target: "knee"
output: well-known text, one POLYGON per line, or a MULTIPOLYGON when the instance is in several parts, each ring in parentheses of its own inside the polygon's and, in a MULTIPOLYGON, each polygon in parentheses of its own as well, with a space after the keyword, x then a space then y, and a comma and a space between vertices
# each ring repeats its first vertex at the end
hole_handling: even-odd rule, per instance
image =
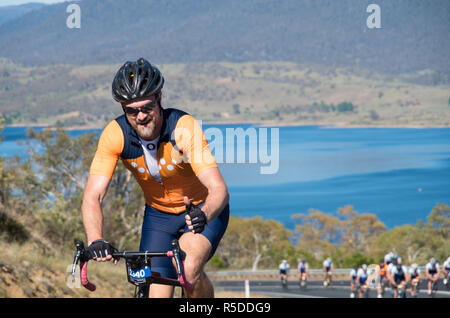
POLYGON ((187 280, 193 285, 197 284, 196 283, 200 278, 203 272, 203 267, 200 263, 193 261, 189 261, 187 260, 184 265, 184 269, 186 277, 187 280))

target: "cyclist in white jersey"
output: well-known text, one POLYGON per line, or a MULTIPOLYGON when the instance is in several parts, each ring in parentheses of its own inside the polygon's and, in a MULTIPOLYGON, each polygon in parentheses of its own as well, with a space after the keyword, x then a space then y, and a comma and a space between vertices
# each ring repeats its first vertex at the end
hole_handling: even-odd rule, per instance
POLYGON ((301 284, 303 278, 306 281, 308 279, 309 269, 308 263, 303 259, 302 258, 298 264, 297 271, 298 269, 298 275, 299 283, 301 284))
POLYGON ((332 273, 334 269, 334 265, 330 257, 329 257, 323 262, 324 280, 324 286, 326 287, 328 284, 327 279, 328 277, 331 284, 331 279, 332 273))
POLYGON ((354 293, 357 281, 358 266, 355 266, 350 272, 350 282, 351 292, 350 297, 353 298, 355 297, 355 293, 354 293))
POLYGON ((369 289, 368 282, 368 276, 369 276, 368 272, 368 268, 366 264, 363 264, 357 273, 357 281, 360 287, 358 297, 361 298, 363 297, 364 290, 365 291, 369 289))
POLYGON ((384 258, 386 265, 389 265, 392 261, 392 257, 393 259, 394 253, 392 252, 387 253, 384 257, 384 258))
POLYGON ((397 299, 399 290, 401 290, 403 294, 403 296, 406 292, 406 284, 408 280, 407 277, 409 275, 406 266, 402 265, 401 258, 398 258, 395 266, 391 267, 391 286, 393 289, 394 293, 393 297, 397 299))
POLYGON ((280 278, 282 281, 285 280, 287 281, 288 272, 290 267, 288 262, 286 261, 288 260, 283 260, 281 264, 279 266, 280 274, 280 278))
POLYGON ((443 264, 444 282, 443 280, 444 286, 445 284, 446 286, 450 279, 450 255, 444 263, 443 264))
POLYGON ((394 268, 397 264, 399 258, 401 261, 401 257, 400 259, 397 254, 392 253, 392 256, 388 265, 388 277, 391 289, 392 296, 394 293, 394 288, 392 285, 393 278, 392 276, 392 272, 394 268))
POLYGON ((428 283, 427 285, 428 291, 428 295, 431 295, 432 291, 432 282, 437 283, 438 277, 439 279, 440 268, 439 263, 437 263, 435 259, 431 258, 429 263, 426 264, 425 272, 428 279, 428 283))
POLYGON ((415 297, 417 294, 417 287, 420 282, 421 274, 420 275, 421 272, 417 264, 413 264, 409 269, 410 280, 411 290, 411 296, 415 297))

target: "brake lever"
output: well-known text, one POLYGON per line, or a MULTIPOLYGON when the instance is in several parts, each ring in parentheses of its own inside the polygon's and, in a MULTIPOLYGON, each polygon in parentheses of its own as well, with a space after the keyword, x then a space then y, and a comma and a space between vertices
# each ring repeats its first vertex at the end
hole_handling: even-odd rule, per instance
POLYGON ((177 267, 177 275, 180 282, 185 289, 189 291, 193 290, 193 286, 187 281, 185 276, 184 273, 184 265, 183 263, 186 257, 186 256, 185 252, 181 250, 178 241, 176 239, 171 242, 173 256, 175 260, 177 267))
POLYGON ((74 242, 76 247, 76 252, 72 268, 72 277, 74 277, 76 272, 76 267, 79 261, 82 257, 84 250, 84 244, 83 242, 79 240, 75 240, 74 242))

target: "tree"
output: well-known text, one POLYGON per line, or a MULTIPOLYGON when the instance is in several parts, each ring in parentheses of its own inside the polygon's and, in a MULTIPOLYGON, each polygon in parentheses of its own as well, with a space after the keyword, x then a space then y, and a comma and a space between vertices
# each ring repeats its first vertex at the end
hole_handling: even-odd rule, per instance
MULTIPOLYGON (((14 207, 18 202, 14 193, 13 183, 15 178, 14 171, 3 157, 0 157, 0 238, 9 241, 9 242, 14 241, 22 243, 28 239, 28 233, 23 225, 15 219, 14 207)), ((2 115, 0 113, 0 134, 3 130, 5 121, 2 115)), ((0 137, 0 142, 4 138, 0 137)))
POLYGON ((427 223, 431 226, 437 230, 440 230, 445 237, 449 237, 450 231, 450 206, 443 204, 439 203, 433 208, 431 212, 427 218, 427 223))
MULTIPOLYGON (((29 166, 29 174, 18 179, 24 180, 22 185, 24 196, 28 199, 35 198, 30 204, 34 207, 33 211, 44 236, 57 244, 73 244, 73 238, 83 238, 84 232, 81 217, 81 205, 85 184, 89 175, 90 165, 95 152, 98 139, 98 135, 94 133, 81 135, 75 139, 62 129, 56 130, 45 130, 39 133, 32 130, 28 132, 31 153, 30 162, 33 162, 33 169, 29 166)), ((126 247, 135 248, 137 244, 141 225, 144 206, 143 194, 130 172, 119 162, 110 183, 108 193, 104 200, 103 210, 104 220, 104 235, 120 249, 126 247)))
POLYGON ((415 263, 423 264, 427 262, 429 258, 433 257, 437 259, 443 259, 450 255, 449 233, 450 215, 450 206, 443 204, 437 204, 432 210, 427 218, 427 223, 420 222, 416 225, 407 225, 399 226, 379 235, 376 239, 376 243, 373 251, 381 255, 387 251, 395 251, 405 259, 404 263, 415 263))
POLYGON ((373 242, 378 235, 386 230, 385 225, 378 219, 376 215, 367 213, 359 214, 353 210, 353 206, 347 206, 338 210, 338 215, 344 217, 342 235, 342 247, 349 253, 363 253, 367 255, 369 254, 373 247, 373 242))
POLYGON ((354 110, 354 105, 350 102, 342 102, 337 105, 337 111, 340 112, 353 112, 354 110))
POLYGON ((284 228, 283 224, 272 220, 264 220, 258 216, 251 218, 244 219, 231 216, 227 230, 218 249, 217 253, 221 258, 227 262, 230 267, 239 268, 247 268, 249 267, 253 270, 257 270, 260 266, 265 267, 275 267, 282 258, 293 258, 294 254, 294 249, 289 239, 292 232, 284 228))
POLYGON ((340 244, 340 231, 342 223, 338 218, 317 210, 310 209, 307 214, 296 214, 292 216, 294 220, 298 220, 299 224, 296 225, 294 238, 296 239, 298 248, 311 252, 314 257, 318 259, 321 259, 331 254, 334 249, 340 244))
POLYGON ((309 210, 307 214, 297 214, 292 217, 300 224, 296 224, 295 237, 298 248, 308 251, 317 259, 323 259, 328 256, 333 256, 337 265, 345 263, 357 253, 368 255, 373 248, 375 239, 379 234, 385 231, 385 226, 375 215, 367 213, 361 214, 355 211, 351 205, 338 209, 337 217, 317 210, 309 210))
POLYGON ((379 120, 380 118, 379 114, 374 110, 371 110, 370 113, 370 119, 376 121, 374 120, 379 120))

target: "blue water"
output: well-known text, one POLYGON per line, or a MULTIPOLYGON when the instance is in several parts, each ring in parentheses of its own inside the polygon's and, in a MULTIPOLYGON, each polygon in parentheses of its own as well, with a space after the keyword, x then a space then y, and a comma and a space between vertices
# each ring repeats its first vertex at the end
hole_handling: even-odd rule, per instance
MULTIPOLYGON (((239 216, 248 217, 257 215, 282 222, 290 229, 294 229, 295 224, 291 216, 296 213, 304 213, 313 208, 329 213, 336 213, 339 207, 353 204, 355 211, 374 213, 389 228, 407 223, 414 224, 420 219, 424 220, 436 203, 450 204, 450 129, 368 128, 332 129, 315 126, 303 126, 301 127, 279 127, 279 170, 273 174, 261 174, 261 167, 270 165, 258 159, 258 163, 220 163, 219 166, 230 190, 232 214, 239 216)), ((24 140, 26 128, 16 127, 6 127, 2 134, 6 138, 0 145, 0 154, 9 157, 15 154, 24 155, 26 145, 20 145, 20 140, 24 140)), ((250 125, 215 125, 225 136, 227 127, 259 130, 259 127, 250 125)), ((74 130, 69 133, 75 137, 81 134, 98 130, 74 130)), ((268 127, 268 137, 273 135, 268 127)), ((212 126, 203 125, 204 130, 212 126)), ((225 141, 224 148, 230 144, 225 141)))

